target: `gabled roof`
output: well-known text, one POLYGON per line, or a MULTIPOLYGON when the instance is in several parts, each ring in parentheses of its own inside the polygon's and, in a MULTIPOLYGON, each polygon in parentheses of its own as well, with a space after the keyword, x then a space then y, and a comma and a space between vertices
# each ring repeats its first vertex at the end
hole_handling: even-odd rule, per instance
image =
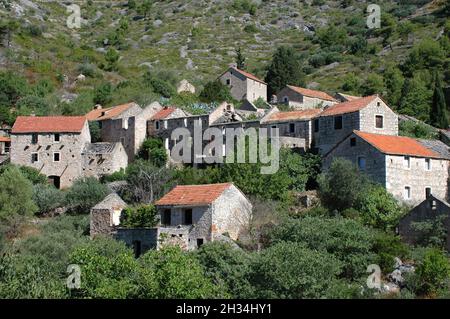
POLYGON ((8 137, 0 136, 0 142, 11 142, 11 139, 8 137))
POLYGON ((361 138, 384 154, 392 155, 413 156, 417 157, 438 158, 442 158, 442 156, 430 149, 421 144, 420 142, 412 138, 403 136, 397 136, 376 134, 358 131, 355 130, 354 133, 361 138))
POLYGON ((87 119, 90 121, 98 121, 110 119, 114 118, 118 116, 133 106, 136 105, 134 102, 124 104, 107 108, 104 108, 94 109, 87 114, 86 115, 87 119))
POLYGON ((271 115, 266 121, 269 122, 274 122, 297 120, 305 120, 310 119, 320 114, 323 111, 320 109, 308 109, 304 110, 293 111, 283 112, 278 112, 271 115))
POLYGON ((239 73, 245 77, 264 84, 268 84, 254 75, 250 73, 239 69, 235 67, 230 67, 224 74, 230 70, 231 69, 239 73))
POLYGON ((210 204, 216 200, 226 189, 233 185, 232 183, 222 183, 220 184, 189 185, 179 185, 174 188, 155 203, 155 205, 164 206, 176 206, 185 205, 189 206, 200 205, 206 205, 210 204))
POLYGON ((101 202, 95 205, 92 209, 94 210, 107 209, 105 210, 116 209, 122 209, 126 207, 127 205, 121 198, 117 193, 112 193, 108 195, 101 202))
POLYGON ((81 133, 82 130, 86 121, 86 116, 44 116, 40 117, 36 116, 18 116, 14 124, 11 132, 12 134, 21 133, 81 133))
POLYGON ((363 97, 357 96, 355 96, 343 93, 338 92, 336 95, 339 96, 347 101, 350 101, 362 98, 363 97))
POLYGON ((373 96, 369 96, 341 103, 340 103, 330 106, 323 111, 320 116, 328 116, 337 115, 355 112, 360 110, 364 108, 376 98, 379 96, 375 95, 371 95, 373 96))
POLYGON ((166 118, 176 110, 176 108, 172 107, 165 107, 159 111, 150 118, 153 120, 161 120, 166 118))
POLYGON ((321 91, 304 88, 290 85, 287 85, 287 87, 296 92, 302 95, 306 96, 320 99, 330 101, 336 101, 336 99, 326 93, 321 91))

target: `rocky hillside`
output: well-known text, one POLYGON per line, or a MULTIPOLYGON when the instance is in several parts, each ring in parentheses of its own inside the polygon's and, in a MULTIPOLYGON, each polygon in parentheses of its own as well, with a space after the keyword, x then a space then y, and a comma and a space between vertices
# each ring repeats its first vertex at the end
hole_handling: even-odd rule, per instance
MULTIPOLYGON (((55 86, 54 103, 62 97, 71 100, 105 81, 115 84, 138 80, 146 70, 170 70, 178 80, 186 78, 198 87, 219 75, 229 63, 234 62, 236 48, 241 47, 247 63, 247 70, 262 77, 274 51, 280 45, 293 46, 302 57, 308 86, 332 91, 341 89, 346 75, 352 73, 364 81, 369 73, 381 73, 388 63, 401 64, 414 45, 427 38, 435 40, 443 36, 445 24, 445 0, 376 1, 382 9, 382 27, 371 31, 366 26, 368 1, 362 0, 327 1, 323 0, 278 0, 274 1, 246 0, 109 1, 75 1, 81 8, 81 28, 69 28, 66 22, 69 15, 67 8, 73 1, 0 0, 0 16, 3 22, 14 20, 18 25, 11 31, 10 42, 3 33, 3 45, 0 49, 0 67, 26 76, 32 83, 40 79, 49 79, 55 86), (110 67, 107 51, 111 49, 121 55, 116 66, 110 67), (76 83, 75 79, 81 72, 87 76, 85 81, 76 83)), ((154 94, 137 89, 131 89, 114 97, 109 103, 121 102, 130 98, 151 99, 154 94)))

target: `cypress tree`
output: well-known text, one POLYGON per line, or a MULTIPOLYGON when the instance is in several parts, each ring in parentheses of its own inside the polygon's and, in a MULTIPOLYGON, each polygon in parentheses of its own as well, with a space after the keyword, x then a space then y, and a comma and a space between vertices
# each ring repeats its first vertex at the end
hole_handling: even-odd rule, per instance
POLYGON ((241 50, 240 46, 236 51, 237 56, 236 57, 236 64, 238 69, 245 70, 245 58, 241 51, 241 50))
POLYGON ((439 128, 446 129, 449 127, 449 121, 447 112, 446 107, 445 99, 442 87, 441 81, 439 76, 436 71, 434 78, 435 78, 434 85, 434 91, 432 100, 432 104, 430 116, 430 121, 432 125, 439 128))

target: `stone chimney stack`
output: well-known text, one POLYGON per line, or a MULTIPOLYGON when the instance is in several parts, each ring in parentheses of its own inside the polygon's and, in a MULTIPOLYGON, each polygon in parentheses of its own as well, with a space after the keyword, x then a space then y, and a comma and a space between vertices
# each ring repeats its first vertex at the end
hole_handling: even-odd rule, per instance
POLYGON ((95 109, 97 110, 102 109, 102 105, 98 104, 96 104, 94 108, 95 109))

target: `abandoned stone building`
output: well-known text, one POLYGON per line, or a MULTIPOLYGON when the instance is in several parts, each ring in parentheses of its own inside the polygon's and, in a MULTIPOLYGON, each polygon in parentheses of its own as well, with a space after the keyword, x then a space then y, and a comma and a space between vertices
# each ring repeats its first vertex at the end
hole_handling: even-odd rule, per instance
POLYGON ((9 154, 10 147, 11 143, 11 139, 8 137, 4 136, 0 136, 0 155, 4 155, 9 154))
POLYGON ((175 107, 164 107, 156 113, 147 121, 147 134, 150 136, 156 136, 160 134, 164 131, 168 129, 168 120, 171 119, 186 118, 192 115, 187 112, 175 107))
POLYGON ((113 235, 116 231, 116 227, 120 225, 120 219, 122 210, 128 206, 116 193, 111 193, 102 201, 93 207, 90 212, 90 234, 91 238, 101 235, 113 235))
POLYGON ((337 103, 336 99, 324 92, 320 91, 303 88, 290 85, 287 85, 286 87, 280 90, 277 94, 277 102, 280 104, 284 104, 297 110, 301 110, 315 108, 322 108, 328 106, 333 105, 337 103))
POLYGON ((224 183, 222 184, 194 185, 182 185, 177 186, 155 203, 159 214, 161 223, 159 232, 166 238, 178 237, 179 239, 187 249, 194 249, 209 241, 213 241, 225 235, 236 241, 242 232, 248 227, 252 214, 252 205, 243 193, 235 186, 231 183, 224 183))
POLYGON ((11 139, 10 160, 12 164, 32 167, 48 177, 50 182, 58 188, 65 188, 71 186, 75 179, 86 176, 92 176, 97 178, 103 175, 110 174, 126 166, 127 155, 121 146, 113 144, 92 144, 87 119, 83 116, 49 116, 45 117, 27 116, 18 116, 11 132, 11 139))
POLYGON ((334 97, 337 101, 342 102, 346 102, 362 98, 359 96, 355 96, 339 92, 337 93, 336 93, 334 97))
POLYGON ((260 120, 260 127, 268 128, 270 133, 274 129, 278 129, 279 133, 280 145, 284 147, 300 149, 304 151, 311 149, 313 133, 312 132, 312 119, 320 113, 322 109, 311 109, 283 112, 279 112, 277 108, 275 108, 260 120))
POLYGON ((313 128, 313 136, 314 144, 320 154, 325 154, 331 150, 334 146, 345 138, 355 130, 372 133, 391 135, 398 135, 398 117, 386 104, 380 97, 374 95, 333 105, 327 108, 314 119, 313 128))
POLYGON ((137 104, 133 102, 107 108, 103 108, 98 105, 90 112, 86 116, 91 123, 95 121, 99 123, 101 135, 100 140, 103 142, 111 142, 109 143, 120 142, 124 147, 128 157, 128 162, 132 162, 145 139, 147 135, 147 121, 163 107, 157 102, 151 104, 144 109, 137 104))
POLYGON ((262 100, 267 101, 267 85, 265 82, 254 75, 245 71, 241 70, 234 66, 230 66, 229 69, 219 76, 219 80, 225 85, 229 86, 232 97, 238 101, 247 100, 252 103, 261 98, 262 100))
POLYGON ((441 222, 443 227, 446 231, 446 247, 447 251, 450 251, 450 204, 443 200, 438 198, 433 195, 429 195, 426 199, 416 206, 406 215, 400 220, 398 227, 398 232, 402 239, 406 242, 413 245, 418 244, 422 239, 423 234, 415 227, 414 228, 415 223, 432 222, 441 222))
POLYGON ((333 159, 338 157, 350 160, 375 181, 384 186, 395 198, 408 204, 413 205, 424 200, 430 194, 442 199, 447 200, 449 160, 438 153, 426 147, 417 140, 408 137, 378 134, 355 131, 341 141, 324 156, 323 165, 325 169, 329 167, 333 159))

